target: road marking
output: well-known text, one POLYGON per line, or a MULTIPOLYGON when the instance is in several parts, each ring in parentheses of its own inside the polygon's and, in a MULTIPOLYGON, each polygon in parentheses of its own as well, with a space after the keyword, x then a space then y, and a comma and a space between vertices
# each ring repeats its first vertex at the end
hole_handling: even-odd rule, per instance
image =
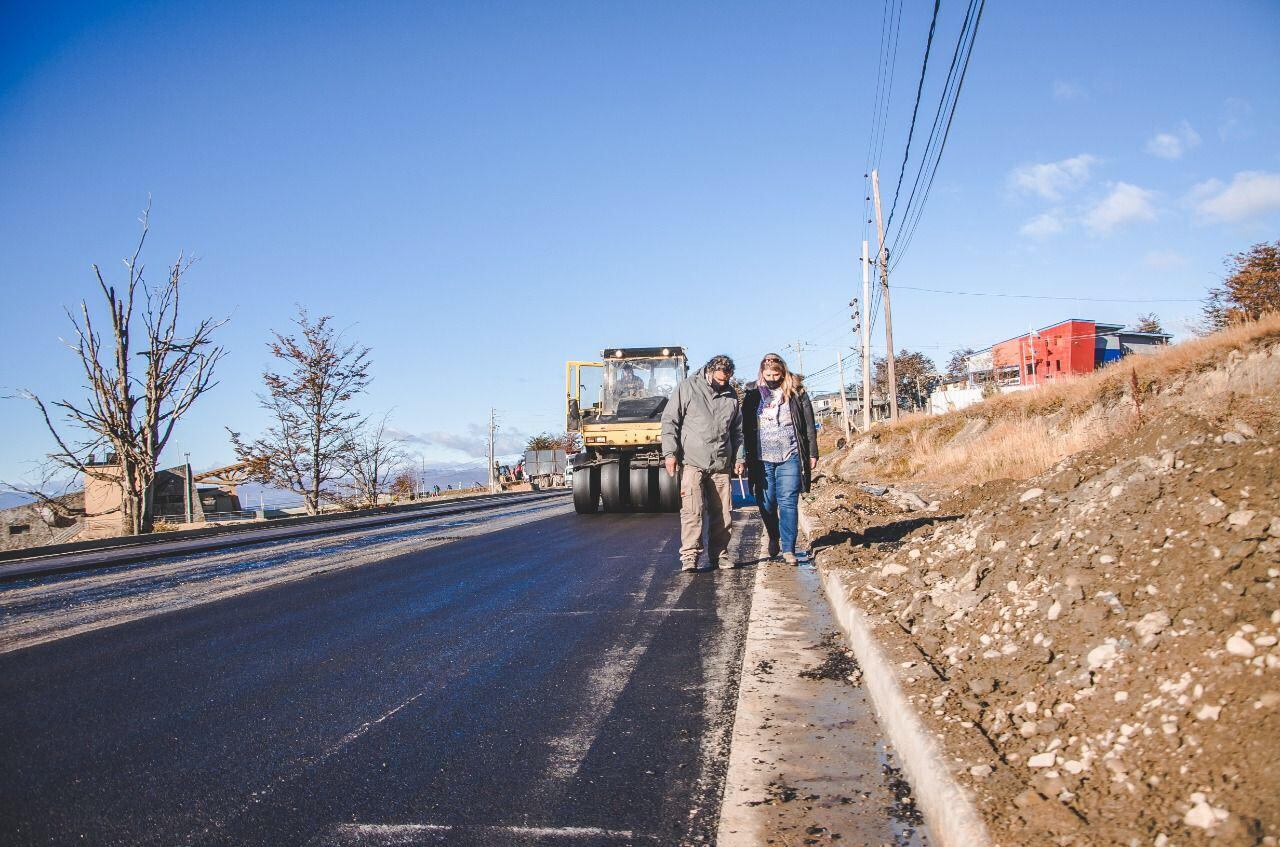
POLYGON ((391 824, 350 823, 337 825, 329 835, 317 843, 325 845, 404 845, 440 843, 439 835, 453 833, 501 838, 516 836, 572 840, 584 839, 633 841, 637 840, 656 841, 656 837, 636 833, 630 830, 612 830, 595 827, 491 825, 456 825, 421 823, 391 824))

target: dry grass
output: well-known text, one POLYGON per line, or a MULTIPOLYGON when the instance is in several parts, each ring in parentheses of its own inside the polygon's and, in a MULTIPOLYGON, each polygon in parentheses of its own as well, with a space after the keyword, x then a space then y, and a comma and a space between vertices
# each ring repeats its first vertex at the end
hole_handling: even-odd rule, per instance
POLYGON ((962 410, 936 416, 912 415, 873 431, 871 448, 865 439, 854 447, 879 478, 910 478, 977 483, 1003 478, 1024 479, 1040 473, 1070 455, 1091 448, 1139 423, 1140 412, 1158 404, 1157 392, 1190 376, 1222 366, 1233 351, 1246 351, 1280 341, 1280 313, 1169 347, 1155 354, 1129 357, 1086 377, 1053 383, 1036 389, 997 396, 962 410))

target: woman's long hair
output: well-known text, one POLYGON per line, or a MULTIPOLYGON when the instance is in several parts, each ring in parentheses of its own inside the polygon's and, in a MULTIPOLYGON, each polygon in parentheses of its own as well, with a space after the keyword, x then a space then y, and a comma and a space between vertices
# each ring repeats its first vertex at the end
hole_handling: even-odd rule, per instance
POLYGON ((782 357, 774 352, 765 355, 761 361, 757 379, 757 386, 762 389, 767 389, 764 377, 765 368, 782 370, 783 378, 779 389, 784 402, 788 402, 803 390, 802 375, 792 372, 782 357))

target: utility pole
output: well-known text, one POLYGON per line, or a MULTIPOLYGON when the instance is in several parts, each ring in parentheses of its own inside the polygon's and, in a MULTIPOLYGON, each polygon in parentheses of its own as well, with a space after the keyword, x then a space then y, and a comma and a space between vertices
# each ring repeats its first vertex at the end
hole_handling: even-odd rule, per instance
POLYGON ((192 493, 192 470, 190 464, 190 454, 188 452, 183 454, 185 458, 184 501, 185 522, 189 524, 193 522, 192 493))
POLYGON ((879 244, 879 259, 882 295, 885 315, 887 354, 888 388, 891 421, 897 421, 899 416, 898 405, 896 394, 896 375, 887 263, 888 257, 883 224, 878 176, 878 169, 871 173, 879 244))
POLYGON ((865 239, 862 243, 862 303, 867 306, 869 313, 861 321, 862 375, 862 412, 864 432, 870 430, 871 420, 871 365, 870 342, 870 267, 868 243, 865 239))
POLYGON ((840 349, 837 349, 836 353, 837 365, 839 373, 840 387, 841 413, 846 445, 851 437, 850 421, 846 393, 846 385, 844 373, 843 362, 840 349))
POLYGON ((496 459, 495 452, 496 410, 491 408, 490 413, 488 433, 488 469, 489 489, 490 493, 496 493, 497 489, 497 478, 495 470, 495 463, 496 459))
POLYGON ((797 368, 795 369, 796 373, 803 375, 804 373, 802 353, 802 346, 803 342, 798 340, 795 345, 795 349, 797 357, 797 368))

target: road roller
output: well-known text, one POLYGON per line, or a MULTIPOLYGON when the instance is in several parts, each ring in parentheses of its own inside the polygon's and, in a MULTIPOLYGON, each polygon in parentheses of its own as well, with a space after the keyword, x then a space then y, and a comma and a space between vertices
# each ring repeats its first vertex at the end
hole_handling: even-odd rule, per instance
POLYGON ((572 487, 575 510, 581 515, 601 512, 675 512, 680 510, 679 482, 664 471, 661 450, 661 419, 665 405, 688 370, 684 347, 668 347, 616 348, 603 350, 599 361, 568 361, 566 368, 566 429, 580 434, 583 449, 573 457, 572 487))

